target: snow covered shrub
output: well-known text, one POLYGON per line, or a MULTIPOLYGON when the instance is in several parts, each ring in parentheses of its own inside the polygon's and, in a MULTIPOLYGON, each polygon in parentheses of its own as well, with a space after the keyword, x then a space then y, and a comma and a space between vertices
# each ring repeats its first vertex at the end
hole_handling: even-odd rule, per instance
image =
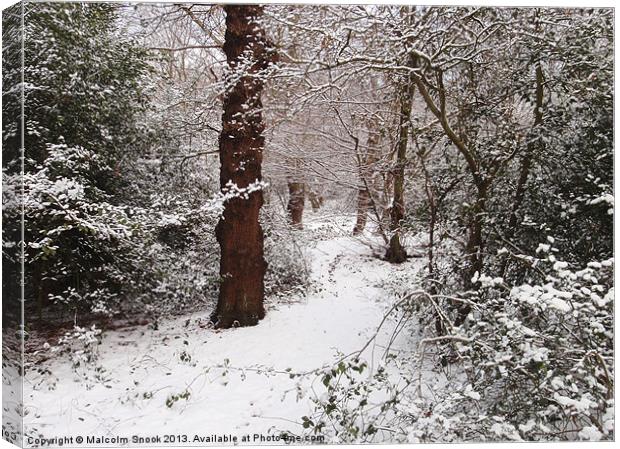
POLYGON ((161 149, 156 149, 153 153, 140 158, 125 175, 127 182, 121 192, 126 201, 143 211, 143 221, 146 230, 139 243, 132 251, 133 257, 128 263, 134 274, 126 274, 131 285, 137 311, 146 312, 153 317, 211 308, 216 301, 219 284, 219 247, 214 232, 219 216, 220 209, 219 192, 216 173, 208 161, 193 160, 192 163, 182 164, 162 158, 158 153, 161 149))
MULTIPOLYGON (((3 153, 8 157, 3 167, 4 185, 8 187, 3 199, 3 217, 7 225, 3 231, 3 256, 8 262, 6 279, 18 279, 22 218, 25 230, 25 297, 29 314, 38 309, 39 318, 54 304, 61 306, 53 309, 61 314, 68 309, 111 314, 122 301, 120 273, 142 225, 135 218, 138 214, 130 207, 123 206, 117 192, 123 177, 123 163, 133 159, 149 139, 150 132, 138 121, 146 106, 146 87, 142 80, 149 70, 146 51, 118 30, 117 6, 108 4, 28 3, 25 7, 23 62, 24 143, 10 120, 3 127, 3 153), (20 177, 19 164, 22 148, 24 152, 24 177, 20 177), (24 213, 22 217, 20 191, 22 181, 24 186, 24 213)), ((4 113, 7 117, 19 117, 22 89, 3 89, 4 113)), ((15 86, 16 72, 5 71, 2 80, 15 86)), ((19 297, 19 292, 11 290, 11 296, 19 297)))
MULTIPOLYGON (((41 163, 46 157, 46 145, 57 142, 61 135, 69 146, 80 145, 101 155, 109 163, 115 163, 128 156, 148 135, 138 122, 147 102, 145 77, 150 71, 147 51, 119 27, 117 4, 97 4, 42 2, 25 4, 24 43, 24 87, 25 149, 27 157, 41 163)), ((109 177, 101 182, 115 182, 119 177, 109 177)), ((20 142, 11 143, 11 148, 18 146, 20 142)), ((20 95, 17 88, 11 95, 20 95)))
MULTIPOLYGON (((18 195, 6 194, 3 213, 10 223, 19 224, 23 207, 24 229, 26 240, 25 255, 26 275, 30 279, 28 297, 35 300, 40 311, 46 304, 57 303, 93 311, 102 301, 107 302, 115 296, 115 285, 105 274, 104 268, 114 260, 114 251, 118 249, 121 242, 129 239, 137 225, 130 219, 131 210, 110 203, 111 197, 97 186, 96 179, 104 179, 112 171, 97 154, 78 146, 72 147, 65 144, 49 145, 47 149, 48 158, 23 175, 24 196, 22 205, 18 195)), ((19 175, 7 176, 8 185, 18 184, 19 175)))
MULTIPOLYGON (((613 259, 588 263, 586 267, 580 268, 558 260, 550 244, 540 244, 538 252, 542 258, 519 256, 536 272, 531 281, 516 285, 507 285, 503 279, 477 274, 472 281, 479 286, 478 296, 464 326, 458 327, 446 326, 447 333, 444 337, 449 344, 441 347, 440 358, 444 363, 451 363, 466 376, 462 381, 462 388, 469 384, 480 410, 486 411, 486 417, 478 416, 476 427, 478 434, 486 439, 543 440, 588 439, 613 439, 613 377, 613 259)), ((457 401, 452 411, 468 409, 457 401)))
MULTIPOLYGON (((86 149, 61 145, 48 145, 48 158, 33 171, 24 175, 25 193, 26 266, 33 268, 26 273, 33 278, 26 296, 33 299, 27 307, 43 310, 54 304, 59 312, 77 310, 91 314, 111 316, 119 312, 144 314, 153 312, 152 299, 156 295, 158 313, 180 312, 214 297, 218 276, 218 247, 213 234, 214 218, 175 196, 168 198, 154 195, 148 208, 138 205, 116 205, 117 197, 100 189, 97 182, 113 175, 113 171, 98 155, 86 149)), ((19 225, 21 206, 17 192, 5 192, 4 216, 19 225)), ((19 185, 18 174, 7 177, 9 184, 19 185)), ((6 245, 4 251, 17 251, 17 247, 6 245)))
MULTIPOLYGON (((22 217, 25 230, 25 261, 26 306, 31 313, 38 308, 39 319, 51 304, 93 312, 111 312, 109 305, 120 300, 120 284, 113 274, 126 271, 126 254, 139 227, 131 208, 123 206, 115 194, 122 177, 122 162, 131 159, 148 138, 148 132, 138 121, 146 106, 144 77, 150 70, 146 61, 148 54, 130 39, 117 32, 117 7, 113 5, 92 5, 60 3, 27 3, 25 7, 23 62, 24 143, 9 120, 3 127, 3 152, 8 157, 3 167, 4 185, 10 186, 3 199, 3 218, 7 225, 3 232, 3 255, 10 263, 6 273, 8 280, 18 276, 22 217), (23 147, 24 177, 20 177, 19 163, 23 147), (20 198, 19 188, 23 182, 25 198, 20 198)), ((21 89, 3 90, 4 113, 8 117, 20 117, 21 89)), ((3 72, 3 80, 13 86, 17 75, 14 71, 3 72)), ((11 296, 19 297, 19 291, 11 292, 11 296)))
POLYGON ((132 276, 134 294, 137 299, 137 306, 144 305, 149 314, 156 316, 180 313, 212 306, 215 301, 219 282, 219 249, 213 231, 215 224, 215 218, 190 207, 181 201, 177 201, 175 211, 165 212, 155 203, 150 212, 149 224, 150 234, 143 237, 139 247, 134 251, 135 259, 130 265, 135 270, 132 276))
MULTIPOLYGON (((394 323, 409 323, 403 329, 425 329, 421 339, 411 350, 387 355, 378 369, 370 364, 368 376, 351 376, 350 361, 346 361, 323 376, 326 392, 317 396, 315 414, 308 417, 307 426, 310 430, 332 433, 339 442, 372 442, 375 432, 388 432, 391 441, 428 442, 436 441, 549 440, 608 440, 614 438, 613 287, 613 259, 587 263, 585 267, 578 267, 559 260, 551 244, 540 244, 537 257, 520 256, 535 272, 530 281, 510 286, 501 278, 478 274, 472 281, 480 289, 467 297, 407 291, 400 294, 386 319, 394 323), (464 324, 456 327, 454 301, 466 302, 472 309, 464 324), (437 319, 443 323, 440 335, 435 331, 437 319)), ((398 285, 387 284, 387 288, 396 293, 398 285)))
POLYGON ((83 328, 78 326, 74 326, 73 330, 65 333, 58 341, 57 345, 50 346, 46 344, 46 348, 51 352, 55 354, 66 354, 70 359, 72 369, 78 380, 85 383, 87 389, 93 388, 96 383, 106 383, 107 381, 105 370, 98 362, 99 358, 98 349, 100 342, 99 337, 102 331, 94 325, 89 328, 83 328))
POLYGON ((298 240, 300 234, 299 230, 292 229, 286 220, 286 218, 273 209, 265 207, 261 215, 265 238, 264 244, 265 258, 268 264, 265 279, 265 292, 269 301, 285 300, 291 296, 304 295, 307 291, 309 280, 309 271, 307 259, 298 240))
MULTIPOLYGON (((512 286, 505 285, 502 279, 480 276, 475 281, 481 285, 479 305, 470 313, 468 326, 453 332, 464 339, 451 346, 455 356, 467 369, 469 380, 492 415, 498 416, 515 429, 515 436, 528 440, 551 439, 613 439, 613 259, 589 263, 581 269, 559 260, 548 252, 543 259, 525 258, 539 273, 539 280, 512 286)), ((550 251, 549 245, 540 245, 540 253, 550 251)), ((484 430, 492 438, 493 428, 484 430)))
POLYGON ((400 383, 396 382, 389 374, 395 367, 393 357, 389 357, 377 367, 369 367, 368 363, 357 358, 345 359, 332 368, 324 371, 319 377, 325 391, 311 399, 315 404, 315 414, 302 417, 302 424, 309 434, 327 435, 333 443, 368 443, 385 441, 387 436, 392 441, 403 441, 402 436, 389 427, 396 416, 395 411, 403 397, 403 390, 407 389, 412 381, 404 376, 399 377, 400 383))

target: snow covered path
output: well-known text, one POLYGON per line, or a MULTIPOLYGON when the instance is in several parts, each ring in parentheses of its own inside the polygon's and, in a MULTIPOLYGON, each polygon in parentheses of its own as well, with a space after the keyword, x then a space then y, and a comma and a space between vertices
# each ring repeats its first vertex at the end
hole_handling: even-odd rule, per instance
POLYGON ((311 413, 312 376, 290 378, 285 371, 304 372, 333 364, 340 356, 361 349, 376 329, 383 316, 386 304, 380 300, 386 295, 376 285, 396 268, 373 257, 368 247, 347 236, 318 242, 310 251, 313 278, 320 286, 318 291, 296 303, 276 306, 256 327, 216 331, 204 327, 209 314, 197 314, 160 323, 158 331, 145 327, 106 332, 99 348, 100 363, 105 369, 106 382, 92 382, 92 388, 87 389, 83 382, 78 382, 67 359, 57 360, 48 366, 53 376, 29 372, 25 389, 27 435, 37 436, 74 435, 118 436, 175 434, 192 436, 198 433, 208 435, 214 433, 240 435, 288 430, 297 434, 301 432, 300 417, 311 413))

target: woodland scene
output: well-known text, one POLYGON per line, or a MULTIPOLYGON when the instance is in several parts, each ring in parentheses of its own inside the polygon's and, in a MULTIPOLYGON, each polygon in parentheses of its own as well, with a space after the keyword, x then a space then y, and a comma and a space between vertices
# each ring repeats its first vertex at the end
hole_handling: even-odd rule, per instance
POLYGON ((367 4, 361 5, 21 2, 3 11, 3 434, 10 441, 32 447, 50 446, 57 435, 92 435, 112 444, 132 435, 175 435, 172 445, 195 444, 199 435, 251 436, 250 444, 379 443, 614 440, 613 178, 614 10, 610 8, 535 8, 367 4))

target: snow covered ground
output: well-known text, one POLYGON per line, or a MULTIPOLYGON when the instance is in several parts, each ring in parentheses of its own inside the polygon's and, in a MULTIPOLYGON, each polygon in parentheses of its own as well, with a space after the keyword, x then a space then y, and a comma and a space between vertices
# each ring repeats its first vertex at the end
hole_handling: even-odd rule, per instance
MULTIPOLYGON (((312 413, 313 384, 321 384, 315 375, 291 377, 288 373, 303 373, 334 364, 343 354, 349 354, 362 348, 378 327, 387 306, 386 294, 377 285, 399 268, 373 257, 369 246, 343 234, 320 241, 309 252, 313 279, 317 286, 316 291, 298 301, 272 308, 258 326, 219 331, 206 327, 208 312, 160 322, 157 331, 146 326, 105 332, 98 348, 98 364, 106 369, 94 380, 95 373, 89 372, 89 382, 78 379, 65 355, 48 362, 42 367, 52 373, 27 372, 24 395, 26 414, 26 434, 32 437, 81 436, 117 437, 178 435, 176 443, 205 445, 208 441, 194 442, 194 435, 204 436, 229 434, 234 436, 278 434, 284 430, 297 434, 302 432, 301 417, 312 413)), ((386 342, 392 330, 387 326, 363 355, 367 358, 378 357, 383 351, 372 352, 375 346, 386 342)), ((326 226, 324 222, 308 222, 304 232, 318 232, 326 226)), ((347 231, 352 228, 347 218, 342 225, 347 231)), ((412 259, 406 265, 423 263, 412 259)))

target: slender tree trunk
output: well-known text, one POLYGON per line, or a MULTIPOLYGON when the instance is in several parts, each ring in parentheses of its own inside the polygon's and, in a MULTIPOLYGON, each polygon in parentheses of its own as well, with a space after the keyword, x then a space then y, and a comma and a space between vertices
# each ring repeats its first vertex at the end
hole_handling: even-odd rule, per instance
MULTIPOLYGON (((287 177, 287 184, 289 195, 286 208, 288 213, 289 221, 293 228, 299 229, 303 229, 303 214, 305 205, 306 187, 302 171, 303 161, 298 158, 287 158, 287 165, 290 171, 287 177)), ((294 60, 298 58, 298 51, 299 43, 293 42, 288 48, 288 53, 294 60)), ((300 138, 300 145, 305 147, 308 143, 305 135, 300 138)), ((306 125, 309 125, 311 119, 307 118, 306 125)))
POLYGON ((379 134, 376 130, 374 125, 370 125, 367 143, 367 151, 365 159, 358 155, 358 161, 360 181, 360 186, 358 190, 357 209, 357 216, 356 223, 353 230, 353 235, 359 235, 365 228, 367 221, 367 216, 372 200, 371 195, 374 193, 369 190, 372 186, 370 178, 373 166, 377 160, 377 149, 379 142, 379 134))
MULTIPOLYGON (((529 141, 527 146, 526 151, 521 161, 521 165, 515 191, 515 195, 512 207, 505 238, 509 240, 514 236, 517 226, 518 216, 518 212, 524 199, 528 180, 534 154, 539 145, 540 139, 529 141)), ((534 128, 539 127, 543 123, 544 89, 544 75, 539 61, 535 67, 536 79, 536 93, 534 115, 534 128)), ((501 264, 500 271, 503 275, 506 270, 508 262, 508 258, 504 257, 501 264)))
MULTIPOLYGON (((467 267, 464 271, 464 277, 463 282, 466 290, 477 290, 478 284, 473 283, 472 280, 476 273, 481 274, 484 263, 484 243, 483 232, 486 209, 488 186, 487 181, 477 185, 477 194, 476 201, 473 208, 469 226, 466 248, 467 260, 467 267)), ((456 305, 458 312, 454 325, 459 326, 464 323, 471 310, 471 306, 464 303, 459 303, 456 305)))
MULTIPOLYGON (((230 77, 235 83, 225 96, 219 145, 220 166, 220 186, 223 192, 231 191, 231 187, 241 189, 259 185, 262 179, 261 168, 264 143, 261 94, 264 82, 255 75, 272 60, 267 52, 264 33, 257 21, 262 12, 262 7, 253 5, 242 6, 226 5, 226 34, 223 48, 230 68, 234 75, 230 77), (255 61, 241 73, 234 73, 248 56, 255 61)), ((223 215, 216 228, 216 234, 221 250, 220 268, 221 282, 217 307, 211 319, 218 328, 254 325, 264 317, 264 279, 266 264, 263 254, 263 234, 259 219, 259 212, 263 202, 263 194, 260 188, 227 201, 223 215)))
MULTIPOLYGON (((517 212, 523 202, 527 181, 529 177, 533 155, 538 145, 539 139, 528 142, 526 153, 523 158, 518 181, 516 188, 515 197, 512 208, 508 228, 513 231, 517 224, 517 212)), ((543 90, 544 78, 541 66, 539 62, 536 67, 536 99, 534 113, 534 128, 539 127, 543 121, 543 110, 544 92, 543 90)))
POLYGON ((311 203, 312 208, 314 212, 318 211, 322 205, 323 203, 323 199, 322 195, 318 195, 315 191, 310 188, 309 190, 308 188, 308 197, 311 203))
POLYGON ((367 189, 363 187, 358 190, 357 203, 357 216, 355 225, 352 234, 353 232, 353 236, 361 234, 364 230, 367 222, 367 213, 369 208, 370 202, 369 194, 367 189))
POLYGON ((476 201, 473 207, 472 214, 470 221, 466 249, 468 260, 468 268, 465 272, 464 284, 466 289, 473 289, 474 285, 471 280, 476 273, 481 274, 484 260, 483 255, 484 246, 483 231, 486 210, 487 194, 487 189, 486 182, 482 185, 477 186, 477 192, 476 201))
POLYGON ((427 169, 425 159, 426 155, 420 154, 420 163, 425 180, 424 186, 429 209, 429 222, 428 229, 429 237, 427 254, 428 260, 427 268, 428 268, 429 277, 433 283, 430 287, 431 294, 436 294, 436 289, 434 281, 434 273, 435 269, 434 256, 435 234, 435 228, 437 216, 437 205, 433 189, 431 176, 427 169))
MULTIPOLYGON (((390 215, 390 229, 392 234, 390 240, 388 249, 386 253, 386 260, 392 263, 403 263, 407 258, 407 254, 401 242, 400 237, 401 232, 400 227, 405 214, 404 203, 404 177, 408 139, 409 135, 410 121, 413 94, 415 85, 408 76, 401 87, 400 100, 399 136, 397 146, 397 156, 396 167, 394 172, 393 197, 392 205, 390 215)), ((414 61, 411 64, 414 68, 416 65, 414 61)))
POLYGON ((382 198, 382 202, 381 221, 385 228, 389 228, 390 218, 390 211, 391 209, 390 204, 392 200, 393 193, 392 192, 394 177, 392 171, 386 171, 383 181, 382 198))
POLYGON ((296 182, 289 180, 287 182, 289 193, 289 198, 287 206, 287 209, 292 226, 298 229, 302 229, 303 227, 302 221, 305 202, 305 184, 300 182, 296 182))

